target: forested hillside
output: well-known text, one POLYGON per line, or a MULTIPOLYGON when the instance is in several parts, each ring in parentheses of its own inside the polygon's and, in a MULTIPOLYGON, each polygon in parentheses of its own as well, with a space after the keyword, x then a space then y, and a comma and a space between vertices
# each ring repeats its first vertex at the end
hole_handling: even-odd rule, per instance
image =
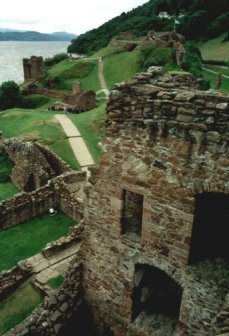
POLYGON ((188 40, 203 39, 209 39, 225 33, 225 40, 229 38, 229 7, 228 0, 150 0, 149 2, 130 11, 112 19, 101 26, 77 37, 71 44, 68 49, 69 52, 85 53, 89 54, 107 45, 111 38, 124 31, 132 31, 138 36, 145 35, 149 30, 162 31, 169 31, 173 29, 175 17, 180 22, 176 27, 177 31, 184 35, 188 40), (157 15, 162 11, 167 11, 171 18, 161 18, 157 15))

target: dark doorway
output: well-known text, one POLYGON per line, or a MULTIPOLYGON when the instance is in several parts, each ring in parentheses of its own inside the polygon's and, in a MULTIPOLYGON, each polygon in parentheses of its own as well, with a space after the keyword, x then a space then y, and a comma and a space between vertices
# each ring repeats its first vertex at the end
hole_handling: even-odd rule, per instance
POLYGON ((126 190, 124 190, 123 195, 124 207, 123 205, 122 227, 122 234, 126 235, 131 239, 136 240, 140 240, 142 228, 142 224, 143 204, 143 196, 139 194, 126 190))
MULTIPOLYGON (((180 285, 176 283, 173 279, 164 272, 157 268, 151 266, 139 264, 135 266, 135 285, 133 295, 133 299, 132 320, 137 324, 142 326, 147 325, 153 326, 157 325, 156 328, 161 329, 169 335, 173 332, 179 319, 180 308, 182 293, 182 289, 180 285)), ((153 330, 149 330, 149 332, 153 332, 153 330)))
POLYGON ((221 193, 212 193, 206 192, 196 196, 195 201, 195 207, 193 227, 190 250, 189 263, 193 263, 208 259, 212 260, 216 258, 221 258, 228 259, 228 239, 229 217, 229 195, 221 193))

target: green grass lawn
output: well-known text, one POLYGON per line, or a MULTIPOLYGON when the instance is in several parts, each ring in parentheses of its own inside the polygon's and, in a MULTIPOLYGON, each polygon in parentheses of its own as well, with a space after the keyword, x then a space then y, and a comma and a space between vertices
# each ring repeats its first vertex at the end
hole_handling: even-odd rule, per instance
POLYGON ((64 276, 63 275, 59 275, 56 277, 52 278, 47 281, 47 283, 51 288, 56 289, 62 284, 64 280, 64 276))
MULTIPOLYGON (((203 69, 203 71, 204 79, 210 81, 210 85, 213 90, 215 88, 216 80, 216 75, 212 73, 208 72, 203 69)), ((221 90, 223 92, 229 93, 229 79, 222 77, 222 81, 221 90)))
POLYGON ((9 182, 4 182, 6 183, 0 183, 0 201, 3 200, 7 199, 15 195, 16 194, 21 192, 13 183, 9 182))
POLYGON ((0 130, 2 130, 5 137, 9 138, 12 137, 21 137, 27 140, 37 140, 42 143, 46 145, 58 155, 74 169, 80 170, 79 165, 76 160, 73 152, 59 122, 55 119, 54 115, 58 113, 50 111, 46 108, 30 109, 22 109, 14 108, 1 113, 0 116, 0 130))
POLYGON ((140 56, 140 50, 135 50, 131 52, 127 52, 115 53, 109 55, 104 58, 104 77, 107 84, 109 90, 111 90, 112 89, 114 84, 117 83, 121 82, 121 81, 130 79, 135 73, 140 72, 139 58, 140 56))
POLYGON ((66 86, 69 89, 71 89, 72 83, 75 81, 80 81, 81 85, 82 85, 82 89, 87 90, 91 89, 92 90, 97 91, 100 89, 100 85, 98 77, 98 60, 90 59, 83 59, 81 60, 77 60, 73 61, 65 60, 57 64, 48 70, 48 74, 53 77, 56 76, 60 77, 64 81, 66 86))
POLYGON ((95 162, 98 164, 101 150, 98 146, 98 142, 100 141, 101 136, 103 136, 105 131, 104 123, 105 119, 105 113, 104 113, 106 105, 107 104, 103 103, 93 110, 82 113, 76 115, 72 114, 69 115, 70 118, 77 127, 85 141, 86 144, 95 162))
POLYGON ((47 243, 55 240, 66 234, 71 226, 75 225, 75 222, 69 217, 63 213, 57 213, 54 217, 47 214, 33 219, 9 229, 0 232, 0 257, 1 255, 0 264, 0 271, 10 269, 18 263, 18 261, 23 260, 40 252, 44 248, 47 243))
POLYGON ((210 65, 208 65, 207 68, 214 71, 218 73, 219 72, 223 74, 224 75, 229 76, 229 67, 227 68, 210 65))
POLYGON ((16 290, 14 294, 2 302, 0 304, 0 335, 2 335, 21 322, 28 316, 29 316, 34 309, 42 302, 43 298, 40 292, 38 292, 29 282, 16 290))
POLYGON ((225 61, 229 61, 229 41, 225 42, 222 42, 223 37, 219 37, 214 39, 213 39, 203 43, 198 43, 198 46, 201 52, 203 59, 208 60, 214 60, 225 61))

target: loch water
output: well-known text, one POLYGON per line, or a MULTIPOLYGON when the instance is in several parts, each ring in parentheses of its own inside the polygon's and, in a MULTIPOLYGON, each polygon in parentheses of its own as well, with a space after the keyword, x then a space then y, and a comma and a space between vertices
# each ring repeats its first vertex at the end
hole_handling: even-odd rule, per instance
POLYGON ((0 86, 4 81, 12 80, 19 84, 23 83, 24 79, 23 68, 23 58, 29 58, 34 55, 35 56, 41 56, 45 59, 46 58, 51 57, 58 53, 67 52, 67 48, 70 43, 69 41, 35 41, 37 42, 29 41, 0 41, 0 86))

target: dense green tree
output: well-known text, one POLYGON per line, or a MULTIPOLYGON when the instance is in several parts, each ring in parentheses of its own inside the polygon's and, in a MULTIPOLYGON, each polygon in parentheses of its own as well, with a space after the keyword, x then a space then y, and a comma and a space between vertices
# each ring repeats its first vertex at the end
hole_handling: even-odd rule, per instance
POLYGON ((107 46, 112 37, 116 36, 121 32, 129 30, 133 31, 138 36, 145 35, 149 30, 162 31, 168 31, 173 29, 174 19, 183 13, 183 17, 179 18, 180 24, 176 26, 177 31, 184 35, 188 39, 206 38, 216 36, 220 34, 228 32, 229 28, 228 11, 228 0, 151 0, 143 5, 136 8, 129 12, 120 15, 105 23, 96 29, 89 31, 73 40, 68 49, 69 52, 73 52, 89 54, 103 47, 107 46), (169 19, 161 19, 158 15, 160 11, 167 11, 172 17, 169 19))
POLYGON ((13 81, 6 81, 8 82, 4 82, 0 87, 0 110, 8 109, 11 108, 16 107, 21 105, 22 101, 22 95, 20 91, 19 85, 17 84, 13 81))

